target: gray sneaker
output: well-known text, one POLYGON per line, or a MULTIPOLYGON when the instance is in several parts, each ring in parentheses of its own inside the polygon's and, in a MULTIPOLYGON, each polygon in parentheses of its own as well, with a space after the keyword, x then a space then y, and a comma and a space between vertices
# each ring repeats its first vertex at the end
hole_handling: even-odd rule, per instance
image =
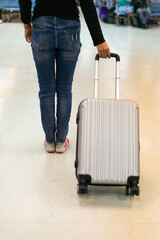
POLYGON ((65 142, 57 142, 56 145, 56 153, 64 153, 64 151, 68 148, 69 144, 69 140, 70 139, 66 138, 65 142))
POLYGON ((54 153, 56 149, 55 141, 54 143, 47 143, 46 139, 44 142, 44 146, 47 152, 50 153, 54 153))

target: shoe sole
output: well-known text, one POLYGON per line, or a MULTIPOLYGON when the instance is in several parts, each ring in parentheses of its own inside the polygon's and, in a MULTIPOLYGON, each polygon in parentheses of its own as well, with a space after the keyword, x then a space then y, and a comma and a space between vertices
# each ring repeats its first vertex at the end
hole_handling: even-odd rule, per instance
POLYGON ((56 153, 60 154, 64 153, 69 146, 69 144, 65 149, 66 150, 62 151, 57 150, 59 151, 56 150, 56 153))
POLYGON ((47 151, 46 149, 46 152, 51 153, 55 153, 55 151, 47 151))
POLYGON ((45 148, 46 152, 51 153, 55 153, 56 151, 57 150, 51 151, 50 151, 45 148))

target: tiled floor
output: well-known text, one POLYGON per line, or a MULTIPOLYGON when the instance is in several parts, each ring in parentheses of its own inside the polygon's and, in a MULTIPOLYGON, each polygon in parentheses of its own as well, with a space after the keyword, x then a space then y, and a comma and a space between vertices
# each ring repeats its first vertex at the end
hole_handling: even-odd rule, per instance
MULTIPOLYGON (((160 56, 159 52, 160 46, 160 27, 154 26, 147 30, 142 30, 136 28, 102 24, 103 32, 112 52, 120 53, 121 59, 121 98, 134 100, 140 105, 140 130, 141 152, 141 164, 140 197, 129 198, 125 196, 123 188, 90 187, 88 195, 81 196, 77 195, 76 182, 74 171, 75 150, 76 142, 76 125, 75 121, 78 105, 82 99, 93 96, 94 58, 96 52, 86 26, 82 18, 82 40, 83 46, 75 74, 75 79, 73 87, 73 107, 69 131, 70 147, 63 155, 47 154, 44 150, 43 145, 44 135, 41 127, 39 107, 37 76, 29 45, 25 42, 23 34, 23 25, 19 23, 5 23, 0 25, 0 240, 86 240, 159 240, 160 236, 160 135, 160 56)), ((114 60, 100 60, 100 96, 112 98, 114 94, 114 60)))

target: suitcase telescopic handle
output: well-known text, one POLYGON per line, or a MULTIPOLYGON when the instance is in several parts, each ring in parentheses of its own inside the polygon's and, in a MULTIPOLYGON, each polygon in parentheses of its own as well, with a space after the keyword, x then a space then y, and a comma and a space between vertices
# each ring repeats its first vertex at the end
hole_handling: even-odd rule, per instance
MULTIPOLYGON (((115 99, 120 99, 120 93, 119 95, 120 89, 119 91, 120 87, 119 88, 120 77, 119 72, 120 68, 120 56, 118 54, 112 53, 111 52, 111 57, 116 59, 116 70, 115 85, 115 99)), ((94 97, 97 98, 98 98, 98 94, 99 82, 99 54, 97 54, 95 58, 95 77, 94 92, 94 97)))

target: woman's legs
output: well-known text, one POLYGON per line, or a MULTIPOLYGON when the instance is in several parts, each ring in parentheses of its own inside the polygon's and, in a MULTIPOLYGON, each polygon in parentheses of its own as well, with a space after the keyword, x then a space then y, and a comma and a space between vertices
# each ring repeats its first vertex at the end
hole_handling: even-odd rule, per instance
POLYGON ((70 116, 71 115, 72 101, 72 88, 73 78, 75 70, 76 65, 80 51, 81 46, 80 39, 80 21, 68 20, 57 19, 58 27, 58 47, 56 50, 56 81, 57 103, 57 128, 56 137, 57 141, 62 143, 65 142, 66 137, 68 133, 70 116))
POLYGON ((129 26, 130 24, 130 17, 132 14, 130 11, 128 14, 128 19, 127 17, 128 23, 129 26))
POLYGON ((55 140, 55 132, 56 128, 55 123, 55 93, 56 89, 55 74, 55 51, 35 51, 33 48, 33 54, 37 70, 38 75, 39 87, 40 90, 39 93, 40 104, 41 116, 42 125, 44 130, 47 143, 53 143, 55 140))
POLYGON ((150 10, 149 9, 145 9, 144 16, 147 24, 148 24, 150 15, 150 10))
POLYGON ((130 17, 133 11, 133 7, 131 6, 121 6, 120 8, 119 6, 119 11, 123 13, 125 15, 127 15, 127 20, 129 26, 130 24, 130 17))
POLYGON ((137 14, 141 25, 142 25, 146 24, 146 18, 145 18, 143 10, 140 8, 137 9, 137 14))
POLYGON ((42 125, 44 130, 47 143, 51 143, 55 142, 55 132, 56 128, 55 121, 55 95, 56 89, 55 66, 55 59, 56 55, 55 44, 55 38, 56 34, 54 28, 54 22, 52 18, 41 17, 33 21, 32 42, 32 50, 38 75, 39 89, 40 108, 41 112, 41 117, 42 125))
POLYGON ((70 116, 71 112, 72 100, 72 87, 73 77, 77 61, 77 54, 79 54, 79 51, 63 51, 59 50, 61 51, 57 51, 56 64, 57 65, 56 72, 56 82, 57 102, 57 130, 56 137, 57 141, 62 142, 64 142, 66 138, 68 132, 70 116))
POLYGON ((141 27, 146 28, 148 27, 148 22, 150 14, 150 11, 147 9, 145 9, 145 11, 140 8, 138 10, 137 8, 137 13, 140 23, 141 27))
POLYGON ((33 22, 32 43, 32 49, 38 75, 39 86, 40 90, 39 93, 41 113, 42 124, 45 134, 47 142, 52 144, 55 140, 55 136, 56 134, 57 141, 62 143, 65 142, 66 137, 68 132, 68 127, 70 118, 72 99, 72 87, 73 77, 81 46, 80 41, 80 22, 76 21, 59 19, 55 17, 42 17, 37 19, 33 22), (57 91, 57 124, 55 118, 55 94, 57 91), (56 65, 56 72, 55 69, 55 63, 56 65))

